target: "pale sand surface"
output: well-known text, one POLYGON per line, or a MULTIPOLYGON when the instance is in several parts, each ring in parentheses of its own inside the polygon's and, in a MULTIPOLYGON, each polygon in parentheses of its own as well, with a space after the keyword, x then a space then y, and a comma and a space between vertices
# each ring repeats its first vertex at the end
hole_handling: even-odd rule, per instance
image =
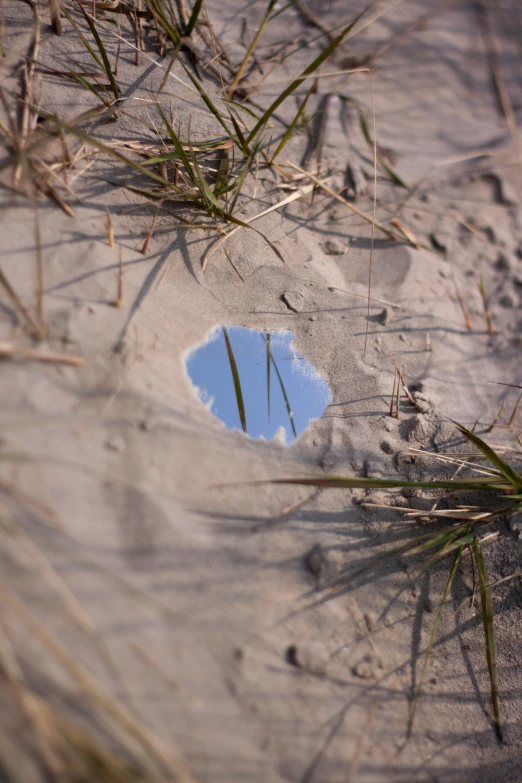
MULTIPOLYGON (((505 424, 518 392, 489 382, 521 383, 522 239, 520 173, 508 127, 498 105, 474 4, 403 1, 344 44, 322 71, 340 70, 347 55, 363 57, 430 8, 435 14, 388 49, 372 65, 378 143, 394 152, 393 168, 409 186, 423 180, 400 216, 425 250, 375 234, 371 295, 399 304, 385 326, 378 321, 384 305, 373 302, 368 323, 365 300, 335 289, 366 294, 371 226, 319 190, 255 223, 280 250, 284 265, 260 235, 242 229, 225 245, 244 283, 218 249, 202 274, 199 262, 211 239, 202 231, 171 228, 174 218, 161 214, 145 254, 139 252, 157 209, 132 192, 109 183, 123 182, 123 167, 100 153, 80 161, 68 175, 72 193, 59 191, 75 212, 70 218, 51 199, 37 199, 44 279, 43 316, 50 337, 42 349, 85 358, 81 368, 24 360, 4 362, 0 375, 2 459, 2 596, 13 590, 47 630, 160 740, 182 757, 201 783, 395 783, 439 781, 498 783, 522 781, 521 587, 518 577, 494 589, 504 745, 498 745, 493 728, 479 603, 469 606, 473 573, 465 557, 439 630, 411 738, 404 746, 408 713, 447 574, 447 559, 424 572, 417 561, 390 559, 326 599, 320 582, 406 538, 402 517, 393 511, 361 509, 362 491, 323 490, 283 517, 281 511, 307 496, 307 488, 212 485, 303 474, 346 473, 417 478, 455 472, 453 468, 403 454, 413 447, 443 452, 464 447, 447 417, 485 432, 505 398, 505 424), (333 403, 290 449, 228 431, 198 402, 185 372, 182 356, 219 323, 296 332, 296 345, 331 384, 333 403), (388 416, 396 360, 409 384, 429 399, 424 415, 404 401, 400 421, 388 416), (496 334, 489 337, 477 285, 481 275, 489 294, 496 334), (72 594, 96 630, 80 629, 65 605, 72 594), (289 290, 304 294, 302 312, 292 312, 281 298, 289 290), (455 294, 455 284, 468 305, 474 328, 468 331, 455 294), (345 255, 326 255, 323 243, 334 238, 349 248, 345 255), (116 309, 119 247, 123 255, 123 303, 116 309), (322 572, 312 574, 306 556, 316 546, 322 572), (106 207, 111 212, 116 248, 107 241, 106 207), (471 234, 456 217, 476 227, 471 234)), ((78 686, 3 598, 1 624, 15 649, 27 683, 58 710, 103 739, 104 731, 78 686)), ((136 67, 132 48, 123 42, 118 77, 124 100, 118 120, 84 126, 99 140, 155 143, 153 102, 165 72, 144 56, 136 67)), ((32 202, 4 189, 0 232, 1 268, 31 313, 35 312, 36 248, 32 202)), ((0 750, 6 780, 43 780, 31 732, 5 679, 0 685, 2 736, 0 750)), ((360 159, 372 192, 372 152, 364 140, 353 106, 334 109, 320 165, 341 173, 350 158, 360 159)), ((517 0, 501 0, 506 26, 493 22, 505 87, 520 122, 522 19, 517 0)), ((243 37, 255 30, 265 4, 210 1, 207 8, 216 35, 236 64, 244 57, 243 37)), ((20 89, 20 64, 31 50, 32 8, 7 1, 2 82, 8 102, 20 89)), ((195 92, 169 77, 159 103, 197 140, 222 134, 195 92)), ((96 103, 94 95, 69 80, 44 73, 41 107, 69 121, 96 103)), ((63 37, 53 35, 43 8, 39 63, 55 69, 71 69, 71 58, 93 67, 66 18, 63 37)), ((245 183, 242 220, 286 197, 277 171, 261 169, 245 183)), ((522 544, 506 522, 486 551, 491 582, 519 570, 522 544)), ((360 74, 322 78, 310 100, 310 114, 333 90, 360 101, 372 123, 368 76, 360 74)), ((286 37, 314 39, 318 33, 291 7, 267 30, 255 53, 260 60, 286 37)), ((264 107, 283 89, 277 80, 300 72, 321 50, 317 41, 270 74, 254 99, 264 107)), ((0 339, 23 349, 34 348, 20 313, 2 289, 0 307, 0 339)), ((377 219, 386 223, 407 193, 379 173, 377 219)), ((329 29, 354 16, 357 3, 310 3, 329 29)), ((280 160, 301 163, 308 143, 301 131, 286 146, 280 160)), ((517 448, 516 429, 497 427, 485 438, 517 448)), ((113 62, 118 41, 108 26, 100 28, 113 62)), ((278 111, 289 123, 298 107, 293 95, 278 111)), ((435 501, 413 496, 404 502, 425 508, 435 501)), ((371 215, 372 198, 361 197, 356 206, 371 215)), ((206 89, 217 95, 219 84, 206 78, 206 89)), ((132 44, 133 31, 123 23, 123 38, 132 44)), ((189 81, 177 63, 172 74, 189 81)), ((159 60, 150 39, 146 53, 159 60)), ((58 155, 58 143, 42 155, 58 155)))

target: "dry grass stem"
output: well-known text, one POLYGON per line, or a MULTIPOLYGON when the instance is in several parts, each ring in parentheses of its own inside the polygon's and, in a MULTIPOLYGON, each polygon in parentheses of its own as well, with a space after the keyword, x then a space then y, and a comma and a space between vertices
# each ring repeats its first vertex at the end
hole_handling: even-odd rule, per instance
POLYGON ((35 321, 6 277, 3 271, 0 268, 0 285, 2 285, 13 302, 16 308, 23 316, 34 338, 40 340, 44 340, 44 335, 39 326, 35 321))
POLYGON ((0 359, 8 359, 30 361, 36 361, 45 363, 66 365, 78 367, 85 365, 85 359, 77 356, 52 352, 28 349, 21 349, 8 342, 0 342, 0 359))
POLYGON ((114 239, 114 234, 111 215, 110 210, 108 205, 106 205, 106 224, 107 238, 110 248, 114 248, 115 244, 114 239))
POLYGON ((300 172, 312 180, 315 186, 320 188, 337 201, 342 204, 348 209, 356 214, 370 224, 393 241, 398 241, 398 237, 389 229, 385 226, 375 221, 372 216, 368 215, 361 210, 349 201, 345 199, 325 184, 327 180, 320 181, 315 174, 306 171, 295 164, 288 161, 286 165, 300 172))
MULTIPOLYGON (((357 297, 367 300, 367 294, 361 294, 348 289, 338 287, 334 286, 314 280, 302 279, 301 277, 302 282, 312 283, 321 287, 331 289, 345 293, 357 297)), ((370 297, 370 301, 385 305, 397 309, 402 309, 400 305, 389 301, 374 297, 370 297)))

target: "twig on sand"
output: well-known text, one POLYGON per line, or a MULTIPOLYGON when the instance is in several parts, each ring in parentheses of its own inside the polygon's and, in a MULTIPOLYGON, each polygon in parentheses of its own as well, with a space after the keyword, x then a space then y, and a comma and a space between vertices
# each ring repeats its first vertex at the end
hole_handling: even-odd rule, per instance
POLYGON ((320 181, 317 176, 310 172, 306 172, 300 167, 295 164, 289 162, 287 165, 304 174, 312 180, 315 186, 323 189, 326 193, 370 224, 375 225, 375 228, 383 233, 394 242, 399 240, 395 233, 379 222, 374 222, 373 217, 365 213, 353 204, 341 196, 333 190, 326 184, 326 180, 320 181))
POLYGON ((12 343, 4 342, 0 342, 0 359, 28 360, 37 361, 45 363, 60 364, 79 367, 85 365, 85 359, 81 357, 77 356, 53 352, 44 352, 32 349, 17 349, 12 343))
MULTIPOLYGON (((356 297, 362 298, 366 300, 368 299, 368 295, 359 293, 348 289, 336 287, 326 283, 322 283, 318 281, 312 280, 302 281, 304 282, 313 283, 313 284, 349 294, 356 297)), ((370 301, 385 305, 394 308, 398 309, 402 309, 401 305, 385 300, 373 297, 370 297, 370 301)))
POLYGON ((45 339, 41 329, 25 306, 5 275, 0 268, 0 283, 4 288, 17 308, 24 317, 34 337, 40 340, 45 339))

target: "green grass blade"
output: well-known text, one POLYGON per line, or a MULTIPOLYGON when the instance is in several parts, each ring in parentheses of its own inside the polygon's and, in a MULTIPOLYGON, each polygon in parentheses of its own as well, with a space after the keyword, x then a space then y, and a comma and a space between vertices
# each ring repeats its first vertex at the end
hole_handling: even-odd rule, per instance
POLYGON ((93 48, 85 37, 69 12, 65 7, 61 7, 61 11, 72 25, 76 33, 81 41, 85 47, 102 70, 104 70, 103 64, 93 48))
POLYGON ((242 146, 238 140, 232 134, 221 114, 211 99, 205 91, 199 82, 185 65, 178 57, 178 61, 200 95, 209 110, 224 129, 226 132, 228 137, 232 139, 237 146, 242 150, 242 146))
POLYGON ((190 36, 197 22, 202 6, 203 0, 196 0, 193 8, 192 13, 187 24, 184 32, 185 36, 190 36))
POLYGON ((270 423, 271 410, 270 409, 270 396, 271 388, 270 390, 271 362, 271 333, 267 331, 266 340, 267 366, 267 393, 268 415, 268 419, 270 423))
POLYGON ((235 131, 242 150, 245 155, 249 154, 248 145, 246 144, 246 140, 242 131, 236 118, 233 114, 229 106, 229 115, 235 131))
POLYGON ((222 194, 227 192, 228 188, 230 172, 230 157, 227 149, 224 149, 220 156, 217 172, 214 185, 214 194, 218 199, 222 194))
POLYGON ((273 9, 276 4, 277 0, 269 0, 268 5, 259 27, 250 44, 230 86, 227 91, 227 96, 231 98, 243 76, 248 63, 262 35, 267 24, 268 24, 270 15, 273 9))
POLYGON ((253 160, 253 155, 249 155, 245 161, 242 169, 234 184, 233 188, 235 192, 230 203, 228 211, 231 213, 233 213, 235 207, 243 186, 253 160))
POLYGON ((206 201, 208 205, 210 213, 215 213, 216 209, 221 215, 222 211, 222 207, 208 184, 202 172, 193 149, 192 148, 191 153, 193 168, 197 179, 196 184, 199 189, 202 196, 206 201))
POLYGON ((164 113, 159 104, 157 104, 157 109, 167 132, 189 176, 194 185, 196 184, 195 177, 190 160, 179 139, 164 113))
POLYGON ((306 77, 312 74, 333 52, 363 15, 367 9, 357 16, 354 21, 344 28, 341 32, 301 74, 298 78, 291 83, 278 97, 264 113, 250 133, 246 141, 248 145, 256 136, 282 102, 300 86, 306 77))
POLYGON ((297 124, 303 115, 309 98, 315 88, 315 84, 312 84, 295 116, 280 142, 274 153, 270 159, 269 165, 271 165, 281 152, 290 138, 297 124))
POLYGON ((445 604, 451 588, 452 583, 460 561, 464 547, 460 546, 456 552, 446 585, 442 601, 438 609, 430 638, 425 654, 420 678, 415 691, 407 727, 407 736, 410 737, 412 730, 417 706, 425 676, 440 622, 445 604))
POLYGON ((72 73, 70 77, 73 80, 77 82, 82 86, 91 92, 99 99, 101 103, 108 108, 110 108, 110 105, 104 97, 94 85, 89 82, 78 73, 72 73))
POLYGON ((522 490, 522 476, 517 473, 511 466, 497 455, 495 451, 476 435, 457 422, 454 423, 461 433, 477 447, 512 485, 518 491, 522 490))
POLYGON ((239 416, 242 428, 245 433, 247 433, 247 426, 245 409, 241 386, 237 365, 226 327, 222 327, 230 365, 234 386, 239 416))
POLYGON ((285 478, 268 481, 261 483, 270 483, 289 484, 346 489, 351 488, 400 488, 407 487, 433 489, 505 491, 510 490, 510 485, 498 481, 496 482, 486 477, 473 477, 465 479, 449 479, 445 481, 407 481, 399 479, 383 479, 346 476, 313 476, 309 477, 285 478))
POLYGON ((426 541, 419 544, 413 543, 411 548, 407 550, 407 555, 415 555, 437 546, 441 545, 442 547, 438 552, 433 555, 433 559, 439 559, 454 550, 472 543, 475 534, 462 535, 465 531, 469 530, 469 524, 465 524, 451 530, 446 530, 441 533, 432 534, 426 541))
POLYGON ((293 414, 283 381, 276 363, 276 362, 271 354, 271 360, 277 375, 285 403, 289 419, 292 429, 295 438, 297 439, 297 434, 295 426, 293 414))
POLYGON ((356 577, 369 570, 379 563, 397 554, 403 554, 407 556, 413 547, 418 548, 418 551, 426 551, 430 548, 438 545, 445 540, 453 539, 467 529, 468 525, 446 527, 441 533, 435 534, 431 532, 418 536, 411 540, 402 543, 389 549, 385 552, 373 558, 357 570, 350 572, 349 576, 343 573, 341 577, 344 584, 348 580, 356 577))
POLYGON ((235 108, 239 111, 241 111, 252 117, 253 119, 258 120, 260 119, 259 115, 250 108, 245 105, 233 100, 228 100, 228 105, 235 108))
POLYGON ((502 730, 501 723, 496 652, 493 618, 493 606, 490 586, 487 579, 483 557, 478 538, 474 537, 474 553, 479 579, 483 625, 485 637, 487 662, 490 680, 491 696, 495 730, 499 741, 502 742, 502 730))
POLYGON ((163 5, 160 0, 145 0, 145 4, 156 21, 163 29, 167 34, 175 49, 181 45, 181 37, 178 30, 167 18, 165 14, 163 5))
POLYGON ((102 59, 104 69, 112 89, 115 99, 118 99, 120 95, 120 91, 113 74, 112 70, 105 48, 98 32, 96 26, 90 16, 86 12, 82 5, 78 3, 79 8, 84 17, 85 20, 88 25, 95 40, 102 59))

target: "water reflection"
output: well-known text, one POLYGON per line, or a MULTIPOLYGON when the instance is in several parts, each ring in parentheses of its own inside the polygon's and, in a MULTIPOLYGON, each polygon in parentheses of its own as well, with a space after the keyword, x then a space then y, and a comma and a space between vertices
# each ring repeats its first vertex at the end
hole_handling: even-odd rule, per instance
POLYGON ((295 335, 290 331, 264 332, 235 326, 227 327, 223 326, 215 329, 204 343, 194 349, 186 359, 187 371, 201 401, 230 429, 241 429, 252 437, 272 440, 276 435, 289 445, 302 434, 312 419, 320 417, 332 399, 327 382, 319 376, 311 363, 291 346, 295 335))

